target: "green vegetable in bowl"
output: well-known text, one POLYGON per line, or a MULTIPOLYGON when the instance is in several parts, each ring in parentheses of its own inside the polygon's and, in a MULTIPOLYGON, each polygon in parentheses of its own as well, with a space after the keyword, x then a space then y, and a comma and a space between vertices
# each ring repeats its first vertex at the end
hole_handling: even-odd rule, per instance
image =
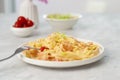
POLYGON ((69 14, 50 14, 46 17, 52 19, 72 19, 77 17, 75 16, 73 16, 69 14))

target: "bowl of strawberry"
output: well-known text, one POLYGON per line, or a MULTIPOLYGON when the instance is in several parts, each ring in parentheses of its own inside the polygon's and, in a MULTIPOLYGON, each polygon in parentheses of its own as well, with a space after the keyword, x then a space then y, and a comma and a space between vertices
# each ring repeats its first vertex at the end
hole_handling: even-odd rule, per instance
POLYGON ((34 27, 34 22, 33 21, 29 19, 24 17, 25 16, 19 16, 17 19, 17 20, 11 28, 11 31, 17 36, 24 37, 29 36, 33 33, 35 26, 34 27))

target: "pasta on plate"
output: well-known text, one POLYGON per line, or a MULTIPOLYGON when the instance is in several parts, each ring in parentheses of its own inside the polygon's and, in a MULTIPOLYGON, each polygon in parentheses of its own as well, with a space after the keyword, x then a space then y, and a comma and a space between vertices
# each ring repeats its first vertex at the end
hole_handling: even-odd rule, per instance
POLYGON ((26 44, 27 45, 32 47, 39 48, 39 50, 31 49, 23 51, 23 54, 27 57, 33 59, 40 60, 55 61, 70 61, 79 60, 83 60, 94 57, 95 56, 98 54, 99 54, 99 46, 92 42, 86 42, 80 41, 72 37, 70 37, 62 33, 56 32, 57 33, 53 33, 48 36, 48 37, 35 40, 36 41, 31 41, 26 44))

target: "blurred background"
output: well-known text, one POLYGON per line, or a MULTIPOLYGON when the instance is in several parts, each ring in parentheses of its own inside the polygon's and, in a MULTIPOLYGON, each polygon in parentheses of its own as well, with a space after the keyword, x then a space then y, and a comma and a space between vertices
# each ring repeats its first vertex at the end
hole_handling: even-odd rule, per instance
MULTIPOLYGON (((71 12, 78 13, 120 13, 120 0, 48 0, 49 2, 50 3, 46 4, 39 2, 39 0, 33 0, 36 5, 38 6, 39 14, 50 13, 59 12, 63 12, 67 13, 71 12)), ((21 3, 23 0, 0 0, 0 13, 6 13, 4 14, 13 13, 17 13, 19 12, 19 8, 21 3)))

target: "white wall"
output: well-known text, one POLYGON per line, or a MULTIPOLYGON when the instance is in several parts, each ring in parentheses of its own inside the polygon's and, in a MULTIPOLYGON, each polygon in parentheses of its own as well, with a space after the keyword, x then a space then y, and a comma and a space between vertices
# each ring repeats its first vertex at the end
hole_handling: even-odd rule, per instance
POLYGON ((4 1, 2 0, 0 0, 0 13, 3 13, 4 11, 4 1))
POLYGON ((120 13, 120 0, 106 0, 108 4, 107 9, 107 11, 105 12, 114 13, 112 12, 119 13, 120 13))
MULTIPOLYGON (((39 0, 33 0, 38 7, 39 11, 39 14, 49 13, 60 12, 65 12, 80 13, 120 13, 120 7, 119 3, 120 5, 120 0, 48 0, 49 2, 47 5, 38 1, 39 0)), ((22 1, 23 0, 16 0, 16 11, 19 12, 19 8, 20 4, 22 1)))
POLYGON ((0 13, 9 13, 14 12, 15 9, 14 6, 15 8, 14 4, 15 6, 14 2, 16 1, 12 0, 0 0, 0 13))

